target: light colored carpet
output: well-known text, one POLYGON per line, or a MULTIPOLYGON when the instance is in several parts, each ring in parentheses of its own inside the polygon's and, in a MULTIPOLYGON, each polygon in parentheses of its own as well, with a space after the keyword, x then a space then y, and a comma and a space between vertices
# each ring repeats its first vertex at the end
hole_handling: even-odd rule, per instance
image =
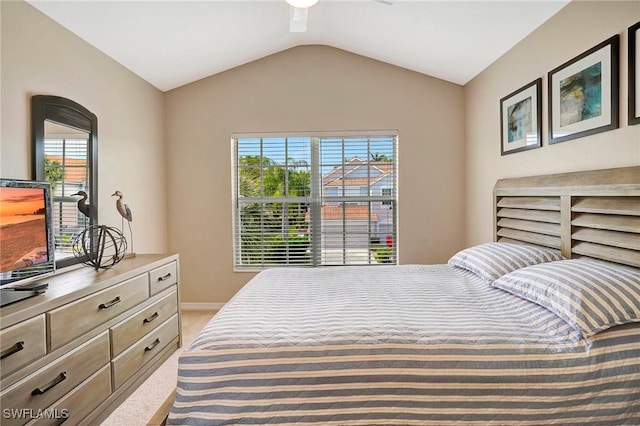
POLYGON ((175 388, 177 380, 177 373, 178 357, 188 347, 199 332, 215 313, 215 311, 186 311, 182 310, 182 325, 183 345, 169 358, 125 401, 103 422, 101 426, 145 426, 161 405, 175 388))

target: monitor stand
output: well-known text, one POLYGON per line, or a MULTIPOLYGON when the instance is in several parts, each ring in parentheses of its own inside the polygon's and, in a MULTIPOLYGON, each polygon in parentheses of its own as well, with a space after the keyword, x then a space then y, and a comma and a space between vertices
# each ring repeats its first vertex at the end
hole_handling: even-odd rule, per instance
POLYGON ((44 293, 48 287, 48 283, 30 283, 28 284, 12 287, 8 287, 0 289, 0 307, 4 306, 44 293))

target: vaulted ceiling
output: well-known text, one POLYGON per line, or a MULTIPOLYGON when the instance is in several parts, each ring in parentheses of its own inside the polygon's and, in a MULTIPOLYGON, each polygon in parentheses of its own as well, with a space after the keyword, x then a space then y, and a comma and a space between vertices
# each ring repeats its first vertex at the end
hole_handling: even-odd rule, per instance
POLYGON ((323 0, 309 9, 307 31, 295 34, 289 31, 290 8, 283 0, 133 1, 59 1, 27 0, 35 7, 162 91, 166 91, 298 45, 319 44, 335 47, 462 85, 469 81, 567 4, 569 0, 539 1, 440 1, 396 0, 392 4, 371 0, 323 0))

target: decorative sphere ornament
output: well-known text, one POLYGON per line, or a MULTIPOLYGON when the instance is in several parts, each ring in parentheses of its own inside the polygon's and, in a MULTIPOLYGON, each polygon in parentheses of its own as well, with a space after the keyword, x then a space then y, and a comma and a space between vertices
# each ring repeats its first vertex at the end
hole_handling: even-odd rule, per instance
POLYGON ((127 247, 127 243, 126 239, 118 229, 104 225, 92 225, 81 232, 74 240, 72 244, 73 255, 84 265, 94 267, 96 271, 99 269, 106 269, 110 268, 122 260, 126 253, 127 247))

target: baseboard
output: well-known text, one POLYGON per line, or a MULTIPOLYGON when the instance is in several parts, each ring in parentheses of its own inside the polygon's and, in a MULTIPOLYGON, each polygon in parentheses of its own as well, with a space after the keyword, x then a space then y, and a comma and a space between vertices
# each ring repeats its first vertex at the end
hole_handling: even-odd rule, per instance
POLYGON ((221 309, 224 305, 224 303, 181 303, 181 310, 202 311, 217 311, 221 309))

